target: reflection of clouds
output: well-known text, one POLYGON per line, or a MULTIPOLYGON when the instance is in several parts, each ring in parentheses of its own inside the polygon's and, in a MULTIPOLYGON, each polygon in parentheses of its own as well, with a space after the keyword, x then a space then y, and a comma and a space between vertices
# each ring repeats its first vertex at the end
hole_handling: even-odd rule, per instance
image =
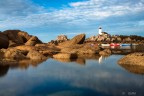
POLYGON ((143 93, 142 87, 143 88, 144 87, 144 83, 143 78, 141 75, 137 75, 129 73, 117 65, 116 62, 121 56, 116 55, 118 56, 113 55, 106 59, 105 62, 106 64, 99 65, 95 60, 87 60, 86 62, 86 66, 82 67, 74 62, 71 62, 67 64, 65 64, 62 62, 57 61, 50 59, 49 59, 45 62, 35 69, 31 67, 26 71, 18 70, 9 70, 9 74, 4 78, 0 80, 0 92, 9 92, 7 91, 11 89, 14 91, 9 93, 18 94, 27 93, 28 95, 29 90, 36 90, 35 87, 39 86, 38 88, 42 87, 46 88, 50 86, 57 88, 57 86, 66 87, 59 85, 55 85, 55 80, 65 83, 75 88, 85 88, 93 90, 97 92, 102 93, 109 95, 118 95, 122 93, 120 92, 128 92, 129 90, 138 92, 136 94, 143 93), (3 89, 2 85, 6 87, 7 88, 8 86, 8 89, 3 89), (22 89, 25 88, 25 90, 22 89), (113 62, 111 61, 114 60, 113 62), (15 92, 17 93, 12 93, 15 92))

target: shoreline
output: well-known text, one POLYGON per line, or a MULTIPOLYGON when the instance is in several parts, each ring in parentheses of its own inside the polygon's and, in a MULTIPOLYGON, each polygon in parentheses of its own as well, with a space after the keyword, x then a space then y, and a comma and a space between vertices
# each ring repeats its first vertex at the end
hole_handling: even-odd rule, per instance
MULTIPOLYGON (((112 54, 124 54, 124 55, 136 52, 143 52, 143 45, 144 37, 136 36, 132 36, 134 37, 138 37, 143 40, 140 41, 136 43, 135 42, 137 41, 129 38, 131 37, 121 36, 125 39, 122 39, 121 44, 136 44, 133 46, 128 46, 130 45, 126 46, 131 48, 129 49, 121 49, 119 43, 120 45, 120 39, 118 40, 116 39, 121 38, 117 36, 113 42, 111 41, 111 45, 113 43, 113 45, 109 47, 110 46, 101 46, 99 45, 107 42, 103 40, 102 41, 89 41, 88 43, 89 38, 86 39, 86 35, 85 34, 81 34, 77 35, 71 39, 68 39, 64 34, 62 39, 60 35, 59 37, 59 41, 57 40, 52 40, 51 42, 45 43, 44 43, 35 36, 30 35, 26 32, 18 30, 6 30, 8 31, 1 32, 0 35, 0 41, 4 43, 0 43, 0 58, 1 64, 7 62, 10 64, 13 63, 18 63, 14 61, 27 60, 31 61, 32 63, 35 59, 37 62, 46 60, 50 57, 56 59, 76 59, 83 56, 89 55, 108 56, 112 54), (132 47, 138 47, 142 49, 137 50, 136 48, 136 50, 132 47)), ((98 36, 97 40, 100 39, 98 38, 106 35, 104 34, 102 35, 98 35, 98 36)), ((114 37, 111 37, 111 39, 114 38, 114 37)), ((107 37, 106 41, 108 39, 107 37)), ((108 40, 107 43, 108 45, 108 40)))

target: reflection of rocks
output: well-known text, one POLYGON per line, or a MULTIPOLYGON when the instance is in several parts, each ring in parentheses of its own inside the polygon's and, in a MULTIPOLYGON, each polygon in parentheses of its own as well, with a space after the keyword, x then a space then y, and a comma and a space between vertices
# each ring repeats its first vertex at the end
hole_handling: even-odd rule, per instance
POLYGON ((144 66, 144 53, 139 53, 141 52, 137 53, 139 52, 135 53, 133 53, 125 56, 118 61, 119 64, 123 64, 134 65, 139 65, 144 66))
POLYGON ((121 66, 127 70, 128 71, 132 73, 139 74, 144 74, 144 66, 134 65, 121 64, 119 65, 121 66))
POLYGON ((85 59, 81 58, 73 59, 69 59, 59 58, 55 58, 55 60, 66 63, 71 62, 75 62, 81 65, 85 65, 85 59))
POLYGON ((98 60, 100 56, 99 54, 81 54, 83 55, 78 55, 79 58, 89 59, 93 59, 98 60))
MULTIPOLYGON (((63 58, 53 58, 56 60, 62 62, 75 62, 79 64, 84 65, 86 63, 86 59, 88 59, 99 60, 100 56, 101 55, 95 54, 79 54, 77 59, 63 58)), ((104 58, 105 58, 105 57, 104 56, 104 58)))
POLYGON ((82 58, 78 58, 77 60, 76 58, 76 63, 80 64, 81 65, 85 65, 86 61, 86 60, 82 58))
POLYGON ((26 69, 30 66, 36 67, 41 63, 45 61, 46 60, 21 60, 20 62, 19 60, 17 67, 22 69, 26 69))
POLYGON ((9 67, 8 65, 0 65, 0 77, 2 77, 6 75, 8 71, 9 67))
POLYGON ((64 58, 54 58, 55 60, 66 63, 68 62, 72 62, 76 60, 72 59, 66 58, 68 59, 64 58))
MULTIPOLYGON (((12 65, 12 61, 8 62, 8 60, 6 64, 6 61, 4 65, 3 63, 3 66, 6 65, 10 67, 11 68, 15 68, 26 69, 30 67, 31 66, 36 67, 40 64, 46 60, 32 60, 24 59, 26 60, 15 61, 14 63, 14 60, 12 65)), ((2 65, 1 64, 1 66, 2 66, 2 65)))

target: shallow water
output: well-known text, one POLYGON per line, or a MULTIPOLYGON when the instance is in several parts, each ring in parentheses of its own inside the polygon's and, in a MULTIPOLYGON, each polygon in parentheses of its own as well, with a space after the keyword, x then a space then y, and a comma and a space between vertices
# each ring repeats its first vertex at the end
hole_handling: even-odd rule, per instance
POLYGON ((143 77, 144 71, 136 72, 138 67, 134 67, 131 71, 131 67, 127 67, 117 64, 117 60, 118 60, 124 55, 112 55, 108 57, 99 57, 91 59, 77 59, 76 61, 72 60, 73 61, 67 60, 60 60, 58 61, 50 58, 48 60, 36 65, 33 64, 12 66, 0 66, 0 96, 128 96, 126 95, 133 96, 143 96, 144 92, 143 90, 144 86, 144 75, 143 77))

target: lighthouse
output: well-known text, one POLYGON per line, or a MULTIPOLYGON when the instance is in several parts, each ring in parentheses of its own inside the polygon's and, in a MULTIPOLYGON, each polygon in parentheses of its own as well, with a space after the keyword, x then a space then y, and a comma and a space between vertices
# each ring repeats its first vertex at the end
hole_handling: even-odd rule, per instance
POLYGON ((99 27, 99 31, 98 29, 99 35, 102 35, 102 27, 99 27))

